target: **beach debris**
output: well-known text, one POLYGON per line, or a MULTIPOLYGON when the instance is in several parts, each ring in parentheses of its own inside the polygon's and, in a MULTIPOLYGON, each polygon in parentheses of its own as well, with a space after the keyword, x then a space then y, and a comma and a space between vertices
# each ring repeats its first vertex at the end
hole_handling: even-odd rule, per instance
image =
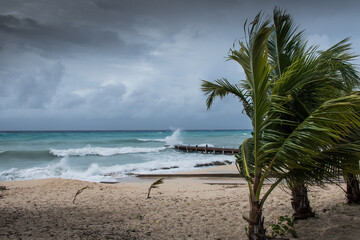
POLYGON ((152 188, 158 188, 158 185, 165 183, 163 181, 164 178, 161 178, 159 179, 153 183, 151 185, 148 190, 148 193, 147 198, 150 198, 150 193, 152 188))
POLYGON ((227 160, 223 161, 214 161, 210 163, 198 164, 197 163, 194 167, 198 168, 199 167, 217 166, 226 165, 231 165, 232 163, 231 161, 227 160))
MULTIPOLYGON (((102 181, 99 183, 104 184, 117 184, 121 182, 116 181, 102 181)), ((102 189, 103 188, 99 189, 102 190, 102 189)))
POLYGON ((156 168, 150 169, 150 171, 163 170, 167 170, 179 168, 179 166, 170 166, 172 167, 168 167, 156 168))
POLYGON ((84 191, 86 189, 90 187, 88 186, 86 186, 82 188, 77 191, 73 199, 73 203, 74 205, 77 195, 78 195, 84 191))

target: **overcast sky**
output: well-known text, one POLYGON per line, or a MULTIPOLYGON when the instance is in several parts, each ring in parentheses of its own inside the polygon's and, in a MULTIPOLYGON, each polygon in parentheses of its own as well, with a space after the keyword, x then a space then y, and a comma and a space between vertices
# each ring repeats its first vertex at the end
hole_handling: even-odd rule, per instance
POLYGON ((205 98, 200 90, 200 79, 213 80, 223 77, 234 83, 245 77, 238 63, 224 61, 234 40, 243 38, 243 24, 246 19, 252 19, 260 10, 270 15, 275 5, 288 11, 305 32, 311 44, 318 44, 324 49, 347 37, 351 38, 354 52, 360 55, 360 1, 332 0, 314 1, 265 0, 261 1, 211 0, 189 1, 155 0, 0 0, 0 130, 93 130, 198 129, 250 129, 251 125, 238 101, 232 97, 216 101, 211 111, 206 111, 205 98))

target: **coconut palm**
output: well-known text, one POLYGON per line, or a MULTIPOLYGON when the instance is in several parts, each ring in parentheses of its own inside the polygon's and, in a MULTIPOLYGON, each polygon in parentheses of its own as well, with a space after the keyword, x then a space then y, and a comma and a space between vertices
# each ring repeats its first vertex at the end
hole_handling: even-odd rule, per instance
MULTIPOLYGON (((359 130, 354 132, 350 136, 346 137, 343 141, 344 142, 339 150, 334 152, 330 157, 336 157, 340 159, 345 163, 350 164, 355 169, 359 169, 359 161, 360 157, 356 150, 352 148, 356 148, 356 144, 360 141, 360 134, 359 130)), ((352 172, 349 172, 345 170, 343 172, 343 176, 346 182, 346 197, 349 204, 355 203, 360 205, 360 195, 359 182, 357 178, 357 175, 352 172)))
POLYGON ((246 77, 240 84, 231 84, 225 79, 218 80, 214 83, 203 81, 202 90, 208 95, 207 104, 209 109, 216 97, 222 98, 229 94, 237 96, 243 104, 245 111, 252 121, 253 129, 253 137, 245 140, 240 147, 240 152, 237 158, 240 173, 244 176, 248 183, 250 198, 250 211, 248 217, 244 217, 249 223, 249 239, 266 239, 262 213, 264 203, 271 192, 283 179, 294 180, 301 180, 305 183, 332 177, 341 168, 341 163, 338 158, 324 159, 327 152, 339 145, 341 140, 360 125, 359 105, 360 101, 360 93, 356 92, 343 97, 327 101, 317 107, 302 119, 298 119, 289 109, 288 105, 292 103, 293 93, 305 86, 312 86, 312 90, 324 85, 324 79, 330 83, 331 77, 327 76, 332 72, 327 70, 323 72, 315 71, 315 66, 320 67, 323 63, 320 58, 315 58, 313 49, 306 51, 303 55, 295 56, 284 73, 277 74, 269 54, 269 40, 274 30, 268 19, 262 20, 259 13, 246 30, 246 43, 239 42, 240 50, 231 50, 229 59, 237 61, 243 69, 246 77), (266 192, 262 195, 262 186, 270 173, 275 177, 275 181, 266 192), (302 84, 291 81, 296 75, 300 75, 304 73, 302 84), (310 78, 314 74, 320 74, 322 78, 310 78), (285 127, 291 129, 284 131, 285 127))
MULTIPOLYGON (((286 108, 294 114, 291 117, 294 122, 297 119, 302 120, 309 116, 310 113, 324 102, 332 98, 342 96, 353 90, 353 88, 359 84, 359 77, 354 67, 350 62, 356 57, 349 52, 350 46, 347 38, 327 50, 319 53, 315 52, 316 47, 307 48, 303 35, 304 31, 297 31, 297 27, 293 24, 292 17, 279 9, 275 8, 273 14, 274 30, 268 42, 268 48, 271 65, 273 66, 273 77, 278 78, 283 74, 287 73, 287 69, 297 61, 304 67, 300 72, 290 74, 292 78, 287 78, 288 88, 277 89, 276 95, 291 95, 291 101, 287 104, 286 108), (314 89, 314 81, 318 83, 314 89), (324 81, 319 81, 322 77, 324 81), (300 84, 303 87, 299 88, 300 84)), ((315 215, 310 206, 306 185, 302 182, 298 180, 288 184, 292 192, 292 206, 294 210, 294 217, 298 219, 304 219, 315 215)), ((280 126, 278 130, 290 132, 297 126, 280 126)), ((287 116, 280 116, 280 118, 287 118, 287 116)), ((349 173, 350 178, 353 175, 349 173)))

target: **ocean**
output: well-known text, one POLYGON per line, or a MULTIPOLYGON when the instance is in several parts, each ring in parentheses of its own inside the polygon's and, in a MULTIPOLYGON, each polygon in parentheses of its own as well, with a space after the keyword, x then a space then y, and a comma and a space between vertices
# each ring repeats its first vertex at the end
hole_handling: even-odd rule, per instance
POLYGON ((120 178, 125 178, 133 174, 156 173, 170 173, 196 170, 195 165, 205 163, 228 160, 234 162, 235 157, 230 155, 194 153, 188 153, 177 150, 173 146, 177 144, 223 147, 228 148, 238 148, 243 140, 251 136, 251 130, 204 130, 194 131, 177 130, 173 131, 105 131, 25 132, 0 132, 0 180, 4 181, 49 178, 67 178, 97 182, 104 181, 114 181, 120 178))

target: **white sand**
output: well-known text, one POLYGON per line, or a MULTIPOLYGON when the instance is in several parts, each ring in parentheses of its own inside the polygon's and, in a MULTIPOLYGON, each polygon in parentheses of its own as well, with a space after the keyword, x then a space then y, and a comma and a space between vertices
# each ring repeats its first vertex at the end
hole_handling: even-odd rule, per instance
MULTIPOLYGON (((247 239, 244 228, 248 225, 241 216, 248 214, 248 193, 247 185, 234 186, 228 185, 209 185, 204 182, 216 182, 216 179, 200 179, 176 178, 174 179, 165 179, 165 183, 152 190, 150 199, 146 199, 147 191, 151 182, 121 183, 112 185, 63 179, 51 179, 24 181, 0 182, 0 185, 5 186, 10 190, 0 191, 0 239, 247 239), (73 199, 76 192, 85 186, 89 187, 78 195, 73 205, 73 199)), ((345 193, 338 187, 330 184, 326 189, 312 188, 309 194, 312 208, 318 213, 318 218, 298 222, 295 226, 300 239, 360 239, 360 206, 349 206, 345 204, 345 193)), ((264 208, 265 221, 267 225, 280 215, 292 215, 289 194, 277 188, 269 198, 264 208)), ((227 179, 228 183, 236 179, 227 179)))

